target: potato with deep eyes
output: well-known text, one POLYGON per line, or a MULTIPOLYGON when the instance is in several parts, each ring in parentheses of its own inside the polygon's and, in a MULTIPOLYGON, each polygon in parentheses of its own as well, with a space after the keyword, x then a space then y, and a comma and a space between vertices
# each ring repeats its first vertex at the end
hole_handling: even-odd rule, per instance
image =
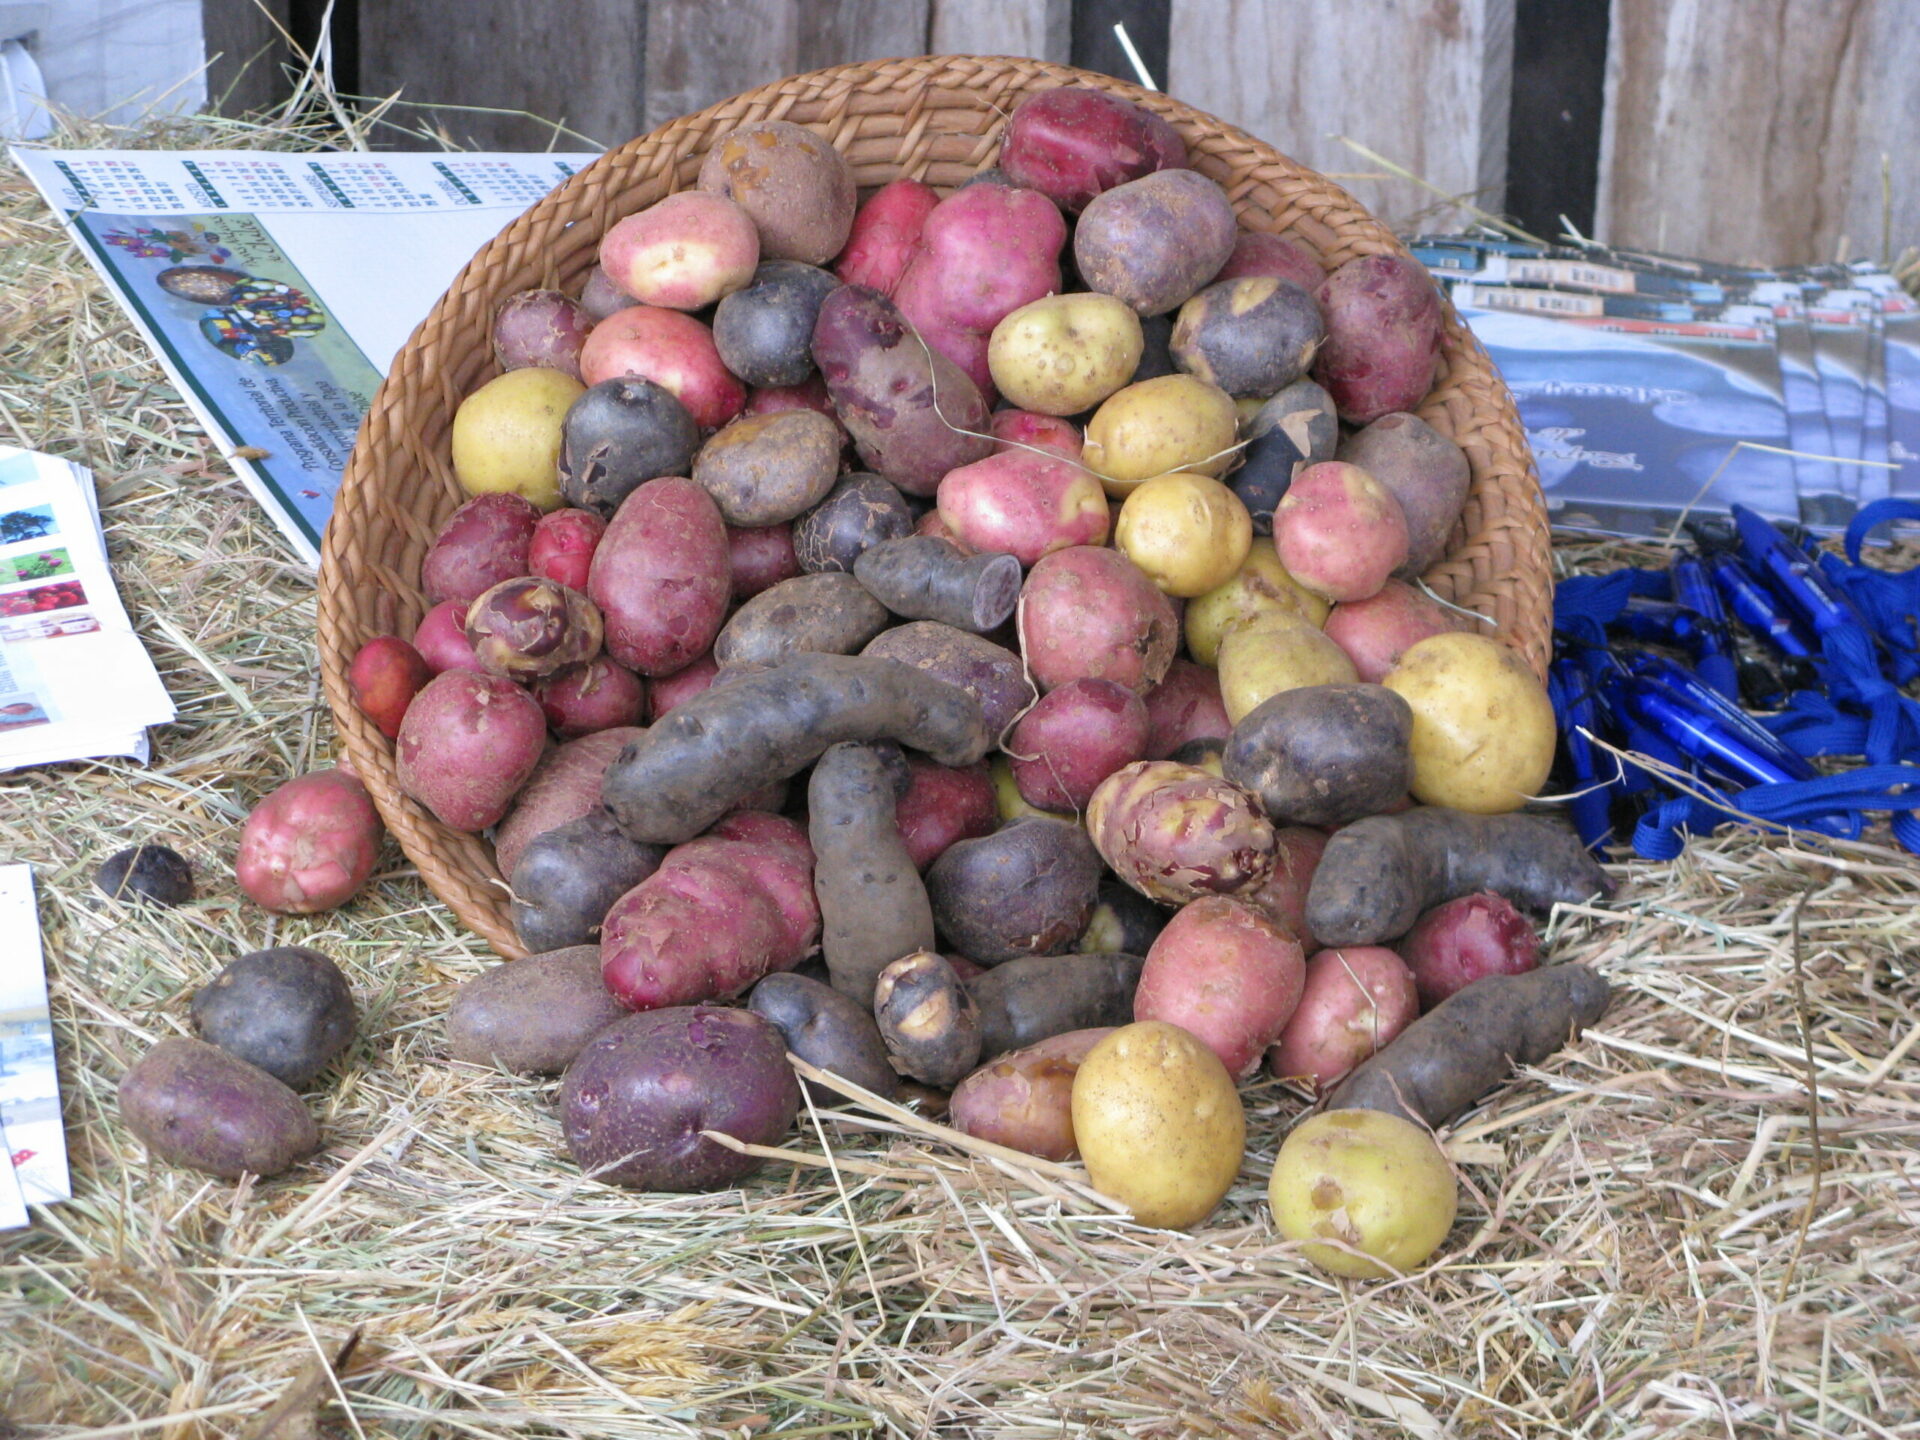
POLYGON ((939 954, 923 951, 901 957, 881 970, 873 992, 875 1018, 896 1070, 935 1088, 951 1088, 974 1069, 981 1051, 980 1011, 951 966, 939 954))

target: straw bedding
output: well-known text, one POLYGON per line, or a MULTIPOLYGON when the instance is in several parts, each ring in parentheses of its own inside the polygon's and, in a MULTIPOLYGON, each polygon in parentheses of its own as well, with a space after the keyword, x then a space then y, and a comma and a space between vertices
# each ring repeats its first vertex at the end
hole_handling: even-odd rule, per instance
MULTIPOLYGON (((439 1024, 455 985, 496 962, 399 862, 344 911, 279 922, 241 900, 230 878, 237 824, 260 794, 332 753, 315 663, 313 589, 23 179, 0 175, 0 436, 92 465, 125 598, 182 711, 149 766, 71 765, 0 777, 0 853, 37 867, 77 1196, 0 1241, 0 1434, 198 1437, 317 1433, 360 1436, 1220 1436, 1920 1436, 1920 994, 1912 958, 1920 869, 1887 844, 1811 844, 1730 832, 1666 866, 1624 865, 1618 905, 1557 916, 1548 953, 1599 964, 1619 990, 1599 1030, 1468 1117, 1450 1139, 1466 1183, 1460 1222, 1436 1267, 1406 1282, 1361 1287, 1321 1278, 1276 1240, 1264 1209, 1265 1171, 1301 1100, 1272 1083, 1250 1089, 1248 1164, 1223 1209, 1194 1236, 1147 1233, 1111 1216, 1061 1167, 1002 1168, 941 1142, 925 1119, 812 1112, 745 1190, 702 1197, 635 1196, 583 1181, 556 1150, 551 1088, 447 1064, 439 1024), (186 1029, 187 995, 238 952, 274 943, 313 944, 343 964, 363 1005, 362 1036, 312 1103, 330 1141, 315 1163, 249 1188, 155 1165, 115 1120, 113 1085, 147 1044, 186 1029), (195 862, 203 898, 168 915, 123 910, 89 895, 91 870, 114 849, 162 837, 195 862), (334 1380, 316 1365, 357 1331, 361 1343, 334 1380)), ((299 125, 169 130, 150 143, 312 145, 322 132, 299 125)), ((1562 565, 1618 564, 1623 552, 1561 548, 1562 565)))

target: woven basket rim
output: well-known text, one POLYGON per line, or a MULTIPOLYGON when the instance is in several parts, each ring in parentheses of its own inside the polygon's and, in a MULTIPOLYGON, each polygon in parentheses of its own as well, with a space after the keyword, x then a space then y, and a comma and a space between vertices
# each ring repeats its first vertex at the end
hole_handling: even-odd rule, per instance
MULTIPOLYGON (((1195 168, 1234 171, 1235 159, 1251 158, 1226 187, 1245 228, 1295 232, 1326 259, 1329 244, 1353 253, 1407 253, 1405 247, 1340 187, 1243 130, 1160 92, 1102 75, 1023 57, 943 55, 854 62, 781 78, 670 122, 606 152, 508 224, 462 269, 394 359, 363 420, 324 536, 319 581, 320 646, 325 689, 348 760, 366 783, 389 828, 437 895, 505 957, 525 954, 512 925, 507 890, 484 840, 447 829, 398 788, 393 746, 354 705, 345 670, 359 643, 400 626, 423 607, 416 574, 398 574, 372 551, 424 547, 430 510, 442 516, 458 502, 445 461, 444 415, 464 391, 455 377, 491 367, 472 322, 512 289, 567 286, 578 274, 582 235, 596 239, 637 190, 655 197, 690 185, 690 169, 718 135, 752 119, 792 119, 823 134, 855 163, 928 180, 936 188, 993 162, 1006 112, 994 102, 1043 88, 1075 84, 1118 94, 1169 120, 1184 136, 1195 168), (929 116, 951 112, 990 112, 976 131, 934 131, 929 116), (1300 212, 1283 228, 1263 194, 1273 194, 1300 212), (891 141, 896 159, 862 158, 891 141)), ((1465 446, 1475 467, 1471 513, 1486 499, 1497 511, 1487 524, 1456 529, 1454 545, 1428 578, 1442 595, 1508 612, 1503 636, 1543 675, 1550 642, 1549 533, 1537 476, 1509 393, 1480 346, 1442 297, 1449 341, 1443 376, 1420 413, 1465 446)))

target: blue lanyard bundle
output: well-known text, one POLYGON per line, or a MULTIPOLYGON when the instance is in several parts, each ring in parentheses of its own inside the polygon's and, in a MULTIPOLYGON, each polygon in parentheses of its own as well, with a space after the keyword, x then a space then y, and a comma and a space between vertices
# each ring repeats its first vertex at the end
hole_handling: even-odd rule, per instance
POLYGON ((1744 507, 1734 506, 1731 521, 1690 523, 1693 544, 1665 570, 1630 569, 1560 581, 1555 604, 1557 652, 1548 683, 1561 728, 1574 822, 1589 848, 1604 847, 1630 826, 1633 850, 1647 859, 1672 859, 1686 838, 1744 818, 1856 839, 1870 813, 1890 813, 1893 836, 1909 852, 1920 851, 1920 706, 1900 688, 1920 676, 1920 569, 1889 573, 1860 563, 1861 545, 1876 526, 1896 520, 1920 520, 1920 501, 1884 500, 1861 509, 1846 534, 1846 560, 1813 549, 1744 507), (1860 757, 1858 767, 1822 777, 1810 758, 1860 757), (1617 762, 1587 739, 1590 734, 1633 754, 1617 762))

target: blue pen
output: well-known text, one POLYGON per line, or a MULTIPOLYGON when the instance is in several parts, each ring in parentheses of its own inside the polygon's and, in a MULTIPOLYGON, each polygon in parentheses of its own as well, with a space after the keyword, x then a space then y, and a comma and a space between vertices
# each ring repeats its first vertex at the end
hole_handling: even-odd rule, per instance
POLYGON ((1806 552, 1793 545, 1772 523, 1746 507, 1736 504, 1731 507, 1743 554, 1761 580, 1773 586, 1789 607, 1817 636, 1823 637, 1834 630, 1851 626, 1870 639, 1872 634, 1845 598, 1834 589, 1806 552))
POLYGON ((1554 662, 1549 675, 1549 689, 1557 711, 1576 793, 1570 798, 1570 814, 1576 829, 1586 849, 1598 851, 1615 840, 1610 810, 1616 792, 1614 786, 1602 780, 1590 736, 1599 732, 1597 709, 1587 678, 1575 661, 1564 659, 1554 662))
POLYGON ((1725 609, 1701 560, 1687 554, 1677 554, 1671 563, 1670 572, 1675 601, 1698 617, 1690 647, 1702 679, 1720 694, 1736 702, 1740 699, 1739 673, 1734 659, 1734 647, 1725 609))
POLYGON ((1628 680, 1620 689, 1621 703, 1634 717, 1669 740, 1677 750, 1729 778, 1752 783, 1778 783, 1814 779, 1817 773, 1810 764, 1711 688, 1662 657, 1638 653, 1627 660, 1628 680))
POLYGON ((1810 660, 1815 650, 1792 616, 1784 611, 1770 592, 1739 559, 1726 553, 1708 556, 1706 562, 1715 583, 1739 620, 1779 653, 1790 659, 1810 660))
POLYGON ((1693 612, 1672 601, 1652 599, 1637 594, 1628 596, 1623 610, 1607 627, 1638 641, 1691 648, 1697 639, 1699 620, 1693 612))

